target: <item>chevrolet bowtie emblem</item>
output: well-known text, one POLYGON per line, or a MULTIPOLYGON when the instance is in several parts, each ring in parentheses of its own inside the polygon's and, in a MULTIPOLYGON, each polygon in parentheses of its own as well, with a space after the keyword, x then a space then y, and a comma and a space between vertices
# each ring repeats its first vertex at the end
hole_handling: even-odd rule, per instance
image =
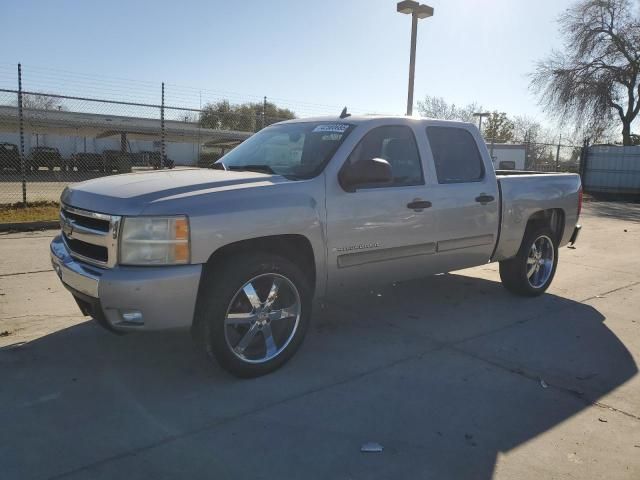
POLYGON ((65 221, 64 223, 63 221, 62 230, 63 232, 67 237, 71 237, 73 233, 73 225, 67 221, 65 221))

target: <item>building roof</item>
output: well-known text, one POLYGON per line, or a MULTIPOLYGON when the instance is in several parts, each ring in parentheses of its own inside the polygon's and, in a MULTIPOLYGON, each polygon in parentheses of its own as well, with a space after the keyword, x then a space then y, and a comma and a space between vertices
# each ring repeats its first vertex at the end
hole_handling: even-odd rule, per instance
MULTIPOLYGON (((134 117, 56 110, 34 110, 24 109, 24 127, 26 131, 34 133, 55 133, 63 135, 84 136, 100 138, 105 138, 124 133, 131 138, 147 140, 159 140, 161 135, 161 120, 154 118, 134 117)), ((237 145, 253 134, 246 132, 203 128, 195 123, 170 120, 165 120, 165 137, 168 142, 211 143, 221 143, 227 145, 237 145)), ((0 106, 0 131, 18 131, 18 107, 6 106, 0 106)))

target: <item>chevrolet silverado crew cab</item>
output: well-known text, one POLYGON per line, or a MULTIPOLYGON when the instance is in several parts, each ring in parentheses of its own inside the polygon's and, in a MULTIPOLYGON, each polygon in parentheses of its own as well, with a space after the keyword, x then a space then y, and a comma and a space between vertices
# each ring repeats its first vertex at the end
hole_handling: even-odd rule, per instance
POLYGON ((264 128, 217 161, 213 169, 181 169, 110 176, 70 186, 61 195, 61 234, 51 242, 51 258, 56 271, 83 311, 112 331, 148 330, 190 327, 196 342, 230 372, 241 377, 259 376, 280 367, 300 347, 308 327, 314 298, 324 298, 351 288, 368 287, 499 261, 503 286, 518 295, 537 296, 550 286, 558 260, 558 248, 576 240, 581 202, 580 176, 573 174, 536 174, 513 171, 496 173, 480 132, 471 124, 404 117, 345 116, 286 121, 264 128))

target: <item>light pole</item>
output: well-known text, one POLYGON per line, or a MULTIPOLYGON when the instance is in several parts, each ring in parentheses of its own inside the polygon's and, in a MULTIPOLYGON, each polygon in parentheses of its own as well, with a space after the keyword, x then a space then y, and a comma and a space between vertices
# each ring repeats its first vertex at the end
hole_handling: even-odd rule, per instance
POLYGON ((407 111, 408 116, 412 116, 413 102, 414 81, 415 67, 415 59, 416 45, 417 27, 418 19, 421 19, 433 16, 434 10, 432 7, 422 4, 412 0, 405 0, 397 3, 397 12, 412 15, 411 48, 410 53, 409 80, 408 88, 407 111))
POLYGON ((483 113, 477 112, 479 113, 473 113, 474 118, 475 117, 479 117, 479 123, 478 127, 481 134, 482 134, 482 129, 481 131, 482 123, 482 118, 490 116, 490 113, 488 112, 481 112, 483 113))

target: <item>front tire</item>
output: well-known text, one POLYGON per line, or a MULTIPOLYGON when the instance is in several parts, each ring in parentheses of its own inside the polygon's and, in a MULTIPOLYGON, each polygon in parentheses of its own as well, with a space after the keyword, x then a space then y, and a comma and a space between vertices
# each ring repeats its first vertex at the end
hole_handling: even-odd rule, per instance
POLYGON ((236 376, 246 378, 261 376, 276 370, 292 357, 302 343, 307 330, 311 313, 312 293, 308 279, 298 266, 286 258, 266 253, 254 253, 230 258, 221 265, 216 265, 215 270, 205 273, 200 291, 193 331, 196 342, 227 371, 236 376))
POLYGON ((545 292, 552 282, 557 268, 558 256, 557 239, 549 227, 540 227, 536 228, 528 228, 516 257, 500 262, 499 269, 502 283, 510 292, 523 296, 538 296, 545 292))

